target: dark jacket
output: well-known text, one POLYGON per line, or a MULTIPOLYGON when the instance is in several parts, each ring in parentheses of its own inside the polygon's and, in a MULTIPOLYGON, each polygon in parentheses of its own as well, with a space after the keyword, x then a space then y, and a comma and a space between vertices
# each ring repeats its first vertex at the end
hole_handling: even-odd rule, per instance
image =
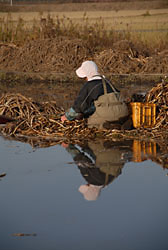
MULTIPOLYGON (((104 94, 103 84, 101 79, 99 80, 93 80, 86 82, 82 88, 81 89, 78 96, 75 101, 72 107, 75 111, 75 112, 84 114, 88 112, 86 111, 94 105, 94 101, 98 99, 98 97, 104 94)), ((107 82, 107 92, 109 93, 113 92, 113 91, 109 84, 107 82)))
POLYGON ((82 175, 88 183, 93 185, 100 186, 105 186, 109 184, 110 183, 121 174, 121 170, 123 167, 125 162, 121 159, 122 152, 118 149, 105 150, 100 144, 91 143, 91 144, 94 149, 94 150, 98 148, 98 152, 96 152, 96 156, 94 152, 89 146, 81 147, 76 145, 70 144, 69 145, 66 149, 71 155, 72 156, 74 161, 78 167, 82 175))

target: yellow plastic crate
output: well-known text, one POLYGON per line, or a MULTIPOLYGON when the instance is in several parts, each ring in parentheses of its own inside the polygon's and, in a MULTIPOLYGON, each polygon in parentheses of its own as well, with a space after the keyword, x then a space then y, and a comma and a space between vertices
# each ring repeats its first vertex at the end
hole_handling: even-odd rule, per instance
POLYGON ((133 156, 132 160, 135 162, 141 162, 150 158, 151 157, 156 157, 157 152, 156 143, 154 142, 148 142, 136 140, 134 140, 133 143, 133 156))
POLYGON ((132 111, 132 116, 133 124, 134 128, 144 127, 145 128, 149 128, 154 126, 156 122, 156 104, 147 103, 133 102, 131 103, 132 111))

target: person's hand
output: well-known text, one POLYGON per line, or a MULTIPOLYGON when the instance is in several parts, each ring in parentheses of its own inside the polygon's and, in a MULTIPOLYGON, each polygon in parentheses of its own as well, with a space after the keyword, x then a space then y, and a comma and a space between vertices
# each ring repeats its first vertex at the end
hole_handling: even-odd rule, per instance
POLYGON ((63 122, 68 119, 66 117, 65 115, 65 113, 62 117, 61 115, 61 121, 63 122))
POLYGON ((68 144, 67 144, 63 142, 62 142, 61 146, 65 148, 69 147, 68 146, 68 144))

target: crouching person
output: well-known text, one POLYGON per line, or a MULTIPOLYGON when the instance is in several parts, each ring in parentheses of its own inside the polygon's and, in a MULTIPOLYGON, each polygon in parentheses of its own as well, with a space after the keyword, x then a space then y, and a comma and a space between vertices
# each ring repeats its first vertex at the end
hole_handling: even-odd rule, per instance
POLYGON ((108 123, 106 122, 114 123, 127 120, 128 116, 128 109, 126 104, 121 100, 120 93, 106 78, 99 73, 97 65, 92 61, 85 61, 76 71, 77 76, 80 78, 85 78, 86 82, 81 89, 73 105, 61 118, 63 123, 66 119, 71 121, 76 119, 87 118, 88 120, 88 127, 94 127, 102 129, 104 124, 108 123))

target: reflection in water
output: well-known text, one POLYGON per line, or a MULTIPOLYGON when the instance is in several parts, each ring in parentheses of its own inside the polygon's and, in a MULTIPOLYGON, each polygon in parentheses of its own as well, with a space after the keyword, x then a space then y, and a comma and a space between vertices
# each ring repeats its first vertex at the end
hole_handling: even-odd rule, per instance
POLYGON ((155 142, 148 142, 136 140, 134 140, 133 143, 133 161, 136 162, 141 162, 148 159, 149 157, 151 158, 155 158, 156 156, 157 150, 157 146, 155 142))
MULTIPOLYGON (((147 142, 136 140, 132 140, 128 141, 100 141, 96 142, 92 141, 80 145, 68 144, 62 144, 71 155, 74 161, 78 167, 81 174, 87 183, 79 187, 79 192, 83 194, 83 197, 87 200, 96 200, 99 196, 102 189, 114 181, 122 172, 125 163, 130 161, 137 162, 141 162, 150 159, 158 163, 159 148, 155 142, 147 142)), ((167 158, 165 158, 163 162, 167 162, 167 158)), ((165 163, 163 167, 166 167, 165 163)))
POLYGON ((166 191, 168 187, 168 178, 165 171, 152 161, 156 161, 165 162, 160 166, 165 166, 167 154, 166 148, 163 148, 163 144, 152 144, 152 150, 150 150, 150 144, 137 141, 114 142, 105 141, 80 143, 76 145, 64 145, 68 151, 60 147, 60 141, 52 145, 49 140, 43 144, 36 138, 33 142, 34 147, 24 143, 5 140, 0 139, 1 162, 0 174, 7 173, 0 181, 1 212, 0 217, 1 225, 0 229, 1 239, 0 249, 5 250, 50 250, 57 249, 62 250, 67 249, 108 250, 112 249, 147 250, 168 249, 167 238, 167 219, 168 203, 166 191), (72 161, 72 156, 79 167, 74 164, 68 167, 66 163, 72 161), (151 161, 144 161, 144 156, 148 157, 151 161), (90 202, 86 201, 85 197, 89 200, 98 200, 90 202), (143 162, 133 163, 138 159, 143 162), (91 188, 86 187, 92 182, 91 188), (142 154, 140 158, 137 151, 142 154))
POLYGON ((96 200, 100 194, 102 188, 103 188, 113 181, 117 177, 121 174, 125 161, 124 156, 125 150, 111 145, 106 144, 102 142, 96 143, 92 142, 88 142, 88 144, 80 147, 75 145, 71 144, 65 149, 71 154, 81 173, 84 178, 88 183, 80 186, 79 190, 83 195, 85 199, 90 200, 96 200))
POLYGON ((160 165, 165 169, 166 168, 168 168, 168 160, 167 147, 161 149, 159 145, 156 142, 152 141, 147 141, 133 140, 133 144, 132 148, 133 152, 133 156, 132 161, 135 162, 141 162, 149 159, 156 163, 160 165))

